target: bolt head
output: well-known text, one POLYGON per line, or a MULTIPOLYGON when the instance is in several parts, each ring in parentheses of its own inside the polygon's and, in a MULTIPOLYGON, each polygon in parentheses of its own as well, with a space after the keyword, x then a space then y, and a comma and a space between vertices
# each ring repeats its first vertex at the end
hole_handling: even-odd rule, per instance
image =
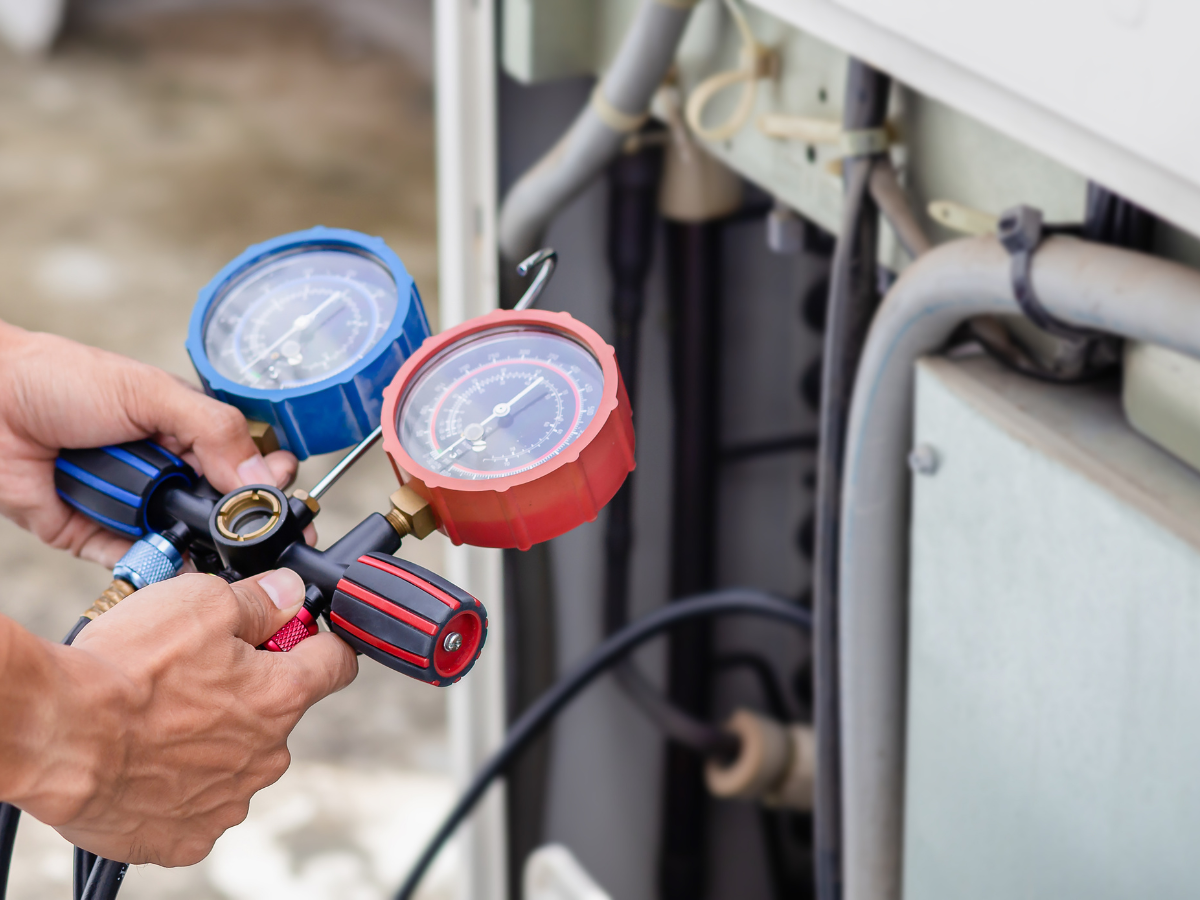
POLYGON ((446 652, 454 652, 461 648, 463 641, 462 635, 457 632, 450 632, 445 637, 443 641, 443 647, 446 652))
POLYGON ((908 457, 908 465, 914 473, 926 476, 934 475, 940 467, 941 459, 937 449, 931 445, 923 443, 913 448, 908 457))

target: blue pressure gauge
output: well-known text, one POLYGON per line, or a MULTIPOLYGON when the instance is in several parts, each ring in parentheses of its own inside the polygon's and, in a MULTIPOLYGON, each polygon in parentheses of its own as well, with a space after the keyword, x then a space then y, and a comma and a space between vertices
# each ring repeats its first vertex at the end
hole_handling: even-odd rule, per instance
POLYGON ((249 418, 273 425, 283 447, 299 457, 334 451, 359 442, 379 425, 383 390, 409 355, 429 336, 430 329, 416 286, 398 256, 380 239, 352 231, 319 226, 252 246, 231 262, 200 292, 190 323, 187 350, 208 393, 237 407, 249 418))

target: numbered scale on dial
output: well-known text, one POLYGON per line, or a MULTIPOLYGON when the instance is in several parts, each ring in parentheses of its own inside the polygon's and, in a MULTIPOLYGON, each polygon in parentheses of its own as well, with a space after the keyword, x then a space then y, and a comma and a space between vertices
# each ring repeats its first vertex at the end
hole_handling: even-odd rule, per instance
POLYGON ((570 338, 551 330, 498 328, 452 348, 430 364, 410 390, 399 413, 401 444, 415 461, 432 472, 463 479, 492 479, 515 475, 550 460, 577 441, 594 419, 603 393, 604 375, 600 365, 588 350, 570 338))
POLYGON ((394 277, 377 261, 347 249, 329 248, 294 252, 267 259, 247 272, 225 291, 212 309, 204 333, 204 351, 218 372, 235 383, 261 389, 289 389, 308 386, 342 372, 362 358, 383 338, 395 314, 398 297, 394 277))
POLYGON ((593 330, 564 313, 499 311, 470 321, 426 341, 402 368, 384 394, 384 445, 401 480, 432 503, 442 528, 453 541, 481 546, 527 548, 595 518, 634 466, 634 438, 628 402, 613 351, 593 330))
POLYGON ((346 230, 318 227, 252 246, 230 263, 202 290, 193 313, 187 348, 208 392, 242 410, 246 417, 273 425, 282 445, 301 458, 354 445, 379 425, 382 389, 430 331, 415 284, 399 259, 381 239, 346 230))

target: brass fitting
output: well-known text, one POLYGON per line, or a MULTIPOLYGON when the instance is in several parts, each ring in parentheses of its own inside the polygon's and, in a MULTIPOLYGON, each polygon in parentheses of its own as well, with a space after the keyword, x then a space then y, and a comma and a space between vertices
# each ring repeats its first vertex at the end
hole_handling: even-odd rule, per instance
POLYGON ((135 591, 135 587, 129 582, 123 579, 114 579, 88 610, 82 614, 87 618, 93 620, 112 608, 135 591))
POLYGON ((240 542, 252 540, 265 534, 278 522, 282 514, 282 506, 276 496, 268 492, 255 488, 248 488, 227 498, 218 510, 215 521, 219 534, 229 540, 240 542), (244 520, 247 513, 252 514, 251 522, 256 522, 265 513, 265 521, 251 532, 243 533, 239 527, 239 520, 244 520))
POLYGON ((310 509, 314 517, 319 514, 321 508, 318 500, 310 496, 307 491, 301 489, 297 489, 292 492, 292 497, 301 501, 310 509))
POLYGON ((402 538, 410 535, 422 540, 437 528, 437 520, 430 503, 410 488, 402 487, 390 495, 391 510, 384 516, 402 538))
POLYGON ((254 420, 248 420, 247 423, 251 437, 261 454, 265 455, 280 449, 280 443, 272 425, 254 420))

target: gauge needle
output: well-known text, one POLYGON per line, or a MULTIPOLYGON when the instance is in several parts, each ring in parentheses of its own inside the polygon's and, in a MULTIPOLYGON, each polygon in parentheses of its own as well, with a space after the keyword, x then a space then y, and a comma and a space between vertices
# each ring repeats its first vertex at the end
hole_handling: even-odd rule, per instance
POLYGON ((480 422, 465 427, 461 435, 455 442, 438 452, 431 454, 434 459, 439 459, 463 441, 468 439, 468 433, 475 432, 476 436, 470 440, 477 440, 483 436, 482 431, 483 427, 494 419, 501 418, 509 414, 513 405, 525 396, 544 380, 543 376, 539 376, 507 402, 496 404, 489 416, 480 422))
POLYGON ((296 318, 289 330, 278 338, 249 363, 243 367, 240 374, 244 374, 250 370, 290 337, 298 332, 303 330, 311 325, 322 311, 335 301, 346 296, 345 291, 339 291, 328 298, 312 311, 296 318))

